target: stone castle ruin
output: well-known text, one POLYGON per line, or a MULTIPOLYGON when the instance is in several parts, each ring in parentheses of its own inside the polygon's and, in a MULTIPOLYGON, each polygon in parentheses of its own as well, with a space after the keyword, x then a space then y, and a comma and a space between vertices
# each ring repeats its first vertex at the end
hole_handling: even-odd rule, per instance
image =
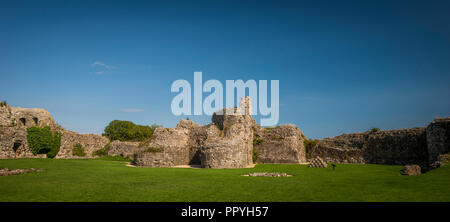
POLYGON ((147 146, 155 148, 161 152, 146 152, 145 148, 138 149, 134 155, 135 164, 139 166, 153 166, 158 167, 165 166, 188 165, 200 165, 204 168, 244 168, 253 165, 256 153, 258 157, 255 161, 274 163, 305 163, 306 161, 303 141, 304 137, 302 132, 298 128, 293 125, 280 126, 273 129, 271 133, 266 133, 263 127, 259 126, 256 122, 250 115, 251 111, 250 98, 248 97, 242 99, 239 107, 224 109, 213 114, 211 124, 201 126, 189 120, 181 120, 175 128, 157 128, 154 133, 154 137, 147 146), (258 138, 265 141, 264 143, 257 145, 253 143, 258 138))
POLYGON ((415 164, 427 169, 433 168, 440 164, 440 156, 450 153, 450 117, 446 118, 437 118, 426 127, 421 127, 397 130, 375 131, 370 130, 363 133, 344 134, 333 138, 326 138, 318 142, 309 152, 311 157, 322 157, 326 162, 343 163, 360 163, 406 165, 415 164))
POLYGON ((136 166, 160 167, 167 167, 183 165, 196 165, 206 168, 242 168, 249 167, 256 163, 280 163, 300 164, 310 162, 307 158, 320 159, 324 162, 342 163, 409 164, 417 164, 425 168, 441 166, 442 155, 450 152, 450 118, 437 118, 426 127, 396 130, 378 131, 369 131, 362 133, 345 134, 332 138, 327 138, 320 140, 306 152, 304 143, 306 138, 302 131, 292 124, 283 125, 274 127, 260 127, 251 116, 251 106, 250 97, 242 98, 239 107, 222 109, 213 114, 211 123, 203 126, 189 120, 182 120, 173 128, 157 128, 150 140, 142 142, 109 141, 106 136, 91 134, 80 134, 66 130, 57 124, 49 113, 43 109, 30 109, 11 107, 7 105, 0 106, 0 158, 45 158, 45 155, 33 155, 27 144, 27 128, 33 126, 48 126, 54 131, 60 132, 62 136, 60 150, 55 158, 67 159, 72 158, 94 158, 97 150, 104 150, 107 155, 114 156, 121 156, 133 159, 136 166), (87 156, 81 157, 73 155, 72 150, 75 144, 80 144, 87 156))
POLYGON ((42 127, 43 126, 49 126, 51 130, 60 132, 62 136, 60 150, 56 157, 57 158, 76 158, 72 154, 72 148, 76 143, 80 143, 83 147, 88 156, 92 156, 92 153, 108 143, 109 139, 101 135, 87 134, 80 134, 66 130, 56 123, 50 113, 44 109, 32 108, 11 107, 6 104, 0 107, 0 159, 11 158, 46 158, 45 154, 34 155, 28 147, 27 138, 27 128, 34 126, 42 127))

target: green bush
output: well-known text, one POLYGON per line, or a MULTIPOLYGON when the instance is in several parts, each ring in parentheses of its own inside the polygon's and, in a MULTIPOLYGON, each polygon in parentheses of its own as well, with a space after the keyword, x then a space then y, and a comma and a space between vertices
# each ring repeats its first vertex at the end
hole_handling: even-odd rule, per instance
POLYGON ((81 144, 79 143, 77 143, 73 145, 72 153, 74 156, 78 156, 82 157, 86 156, 86 153, 85 153, 83 148, 81 144))
POLYGON ((111 122, 106 127, 104 131, 104 135, 108 137, 110 140, 131 141, 142 141, 147 139, 151 137, 154 131, 159 125, 154 124, 151 126, 137 125, 130 121, 115 120, 111 122))
POLYGON ((254 148, 253 151, 253 156, 252 154, 253 163, 257 163, 256 162, 258 159, 258 153, 254 148))
POLYGON ((47 154, 47 158, 54 158, 59 151, 61 142, 61 134, 58 132, 52 132, 49 126, 45 126, 43 127, 31 127, 27 128, 27 138, 28 144, 31 150, 34 155, 39 154, 47 154))
POLYGON ((310 152, 312 148, 313 147, 320 141, 318 140, 312 139, 308 139, 305 137, 304 141, 304 145, 307 159, 309 159, 310 155, 310 152))
POLYGON ((253 141, 253 145, 260 145, 263 141, 263 140, 259 138, 255 138, 253 141))
POLYGON ((374 127, 369 130, 374 133, 376 132, 379 132, 381 130, 378 128, 374 127))
POLYGON ((111 141, 109 142, 102 148, 98 150, 93 153, 94 156, 107 156, 107 153, 110 147, 111 141))
POLYGON ((7 101, 0 101, 0 107, 6 106, 9 105, 5 102, 7 101))

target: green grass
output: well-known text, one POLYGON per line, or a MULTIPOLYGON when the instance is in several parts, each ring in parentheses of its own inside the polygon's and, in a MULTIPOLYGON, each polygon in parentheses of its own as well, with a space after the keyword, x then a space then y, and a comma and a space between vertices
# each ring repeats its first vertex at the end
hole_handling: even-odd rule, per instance
POLYGON ((0 161, 0 166, 11 168, 44 168, 45 172, 8 176, 0 176, 0 201, 223 201, 227 202, 238 201, 450 201, 450 165, 419 176, 406 176, 400 175, 401 166, 377 165, 337 165, 336 172, 329 168, 309 168, 305 165, 278 165, 266 164, 258 165, 252 169, 192 169, 170 168, 140 168, 126 167, 124 162, 98 159, 65 160, 55 159, 10 159, 0 161), (244 177, 239 175, 252 172, 285 172, 295 176, 278 178, 258 177, 244 177))

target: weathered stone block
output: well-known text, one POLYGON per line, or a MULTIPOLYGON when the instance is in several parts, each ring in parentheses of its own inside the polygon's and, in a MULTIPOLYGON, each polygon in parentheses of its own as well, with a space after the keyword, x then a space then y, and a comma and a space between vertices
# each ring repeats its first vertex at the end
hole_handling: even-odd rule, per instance
POLYGON ((450 117, 446 118, 437 118, 427 126, 427 144, 429 164, 433 164, 437 161, 440 154, 445 154, 450 153, 450 117))
POLYGON ((420 175, 421 173, 421 167, 418 165, 408 165, 404 166, 404 169, 402 169, 402 174, 405 175, 420 175))
POLYGON ((302 163, 306 162, 305 148, 304 145, 304 134, 296 126, 292 124, 283 125, 272 128, 263 128, 258 130, 253 141, 254 148, 258 154, 257 163, 302 163))

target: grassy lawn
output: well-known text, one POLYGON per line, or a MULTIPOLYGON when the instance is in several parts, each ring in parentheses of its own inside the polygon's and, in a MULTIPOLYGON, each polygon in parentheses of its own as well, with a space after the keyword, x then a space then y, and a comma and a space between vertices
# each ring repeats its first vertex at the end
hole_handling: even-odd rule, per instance
POLYGON ((330 168, 323 169, 309 168, 305 165, 274 165, 270 164, 258 165, 252 169, 192 169, 170 168, 138 168, 126 167, 124 162, 92 159, 88 160, 21 159, 12 159, 8 160, 0 160, 0 166, 12 169, 17 168, 44 168, 45 172, 8 176, 0 176, 0 201, 193 201, 223 201, 227 202, 238 201, 450 201, 450 165, 419 176, 404 176, 400 175, 401 166, 377 165, 338 165, 335 172, 330 168), (239 176, 251 172, 286 172, 294 177, 271 178, 265 177, 247 177, 239 176))

